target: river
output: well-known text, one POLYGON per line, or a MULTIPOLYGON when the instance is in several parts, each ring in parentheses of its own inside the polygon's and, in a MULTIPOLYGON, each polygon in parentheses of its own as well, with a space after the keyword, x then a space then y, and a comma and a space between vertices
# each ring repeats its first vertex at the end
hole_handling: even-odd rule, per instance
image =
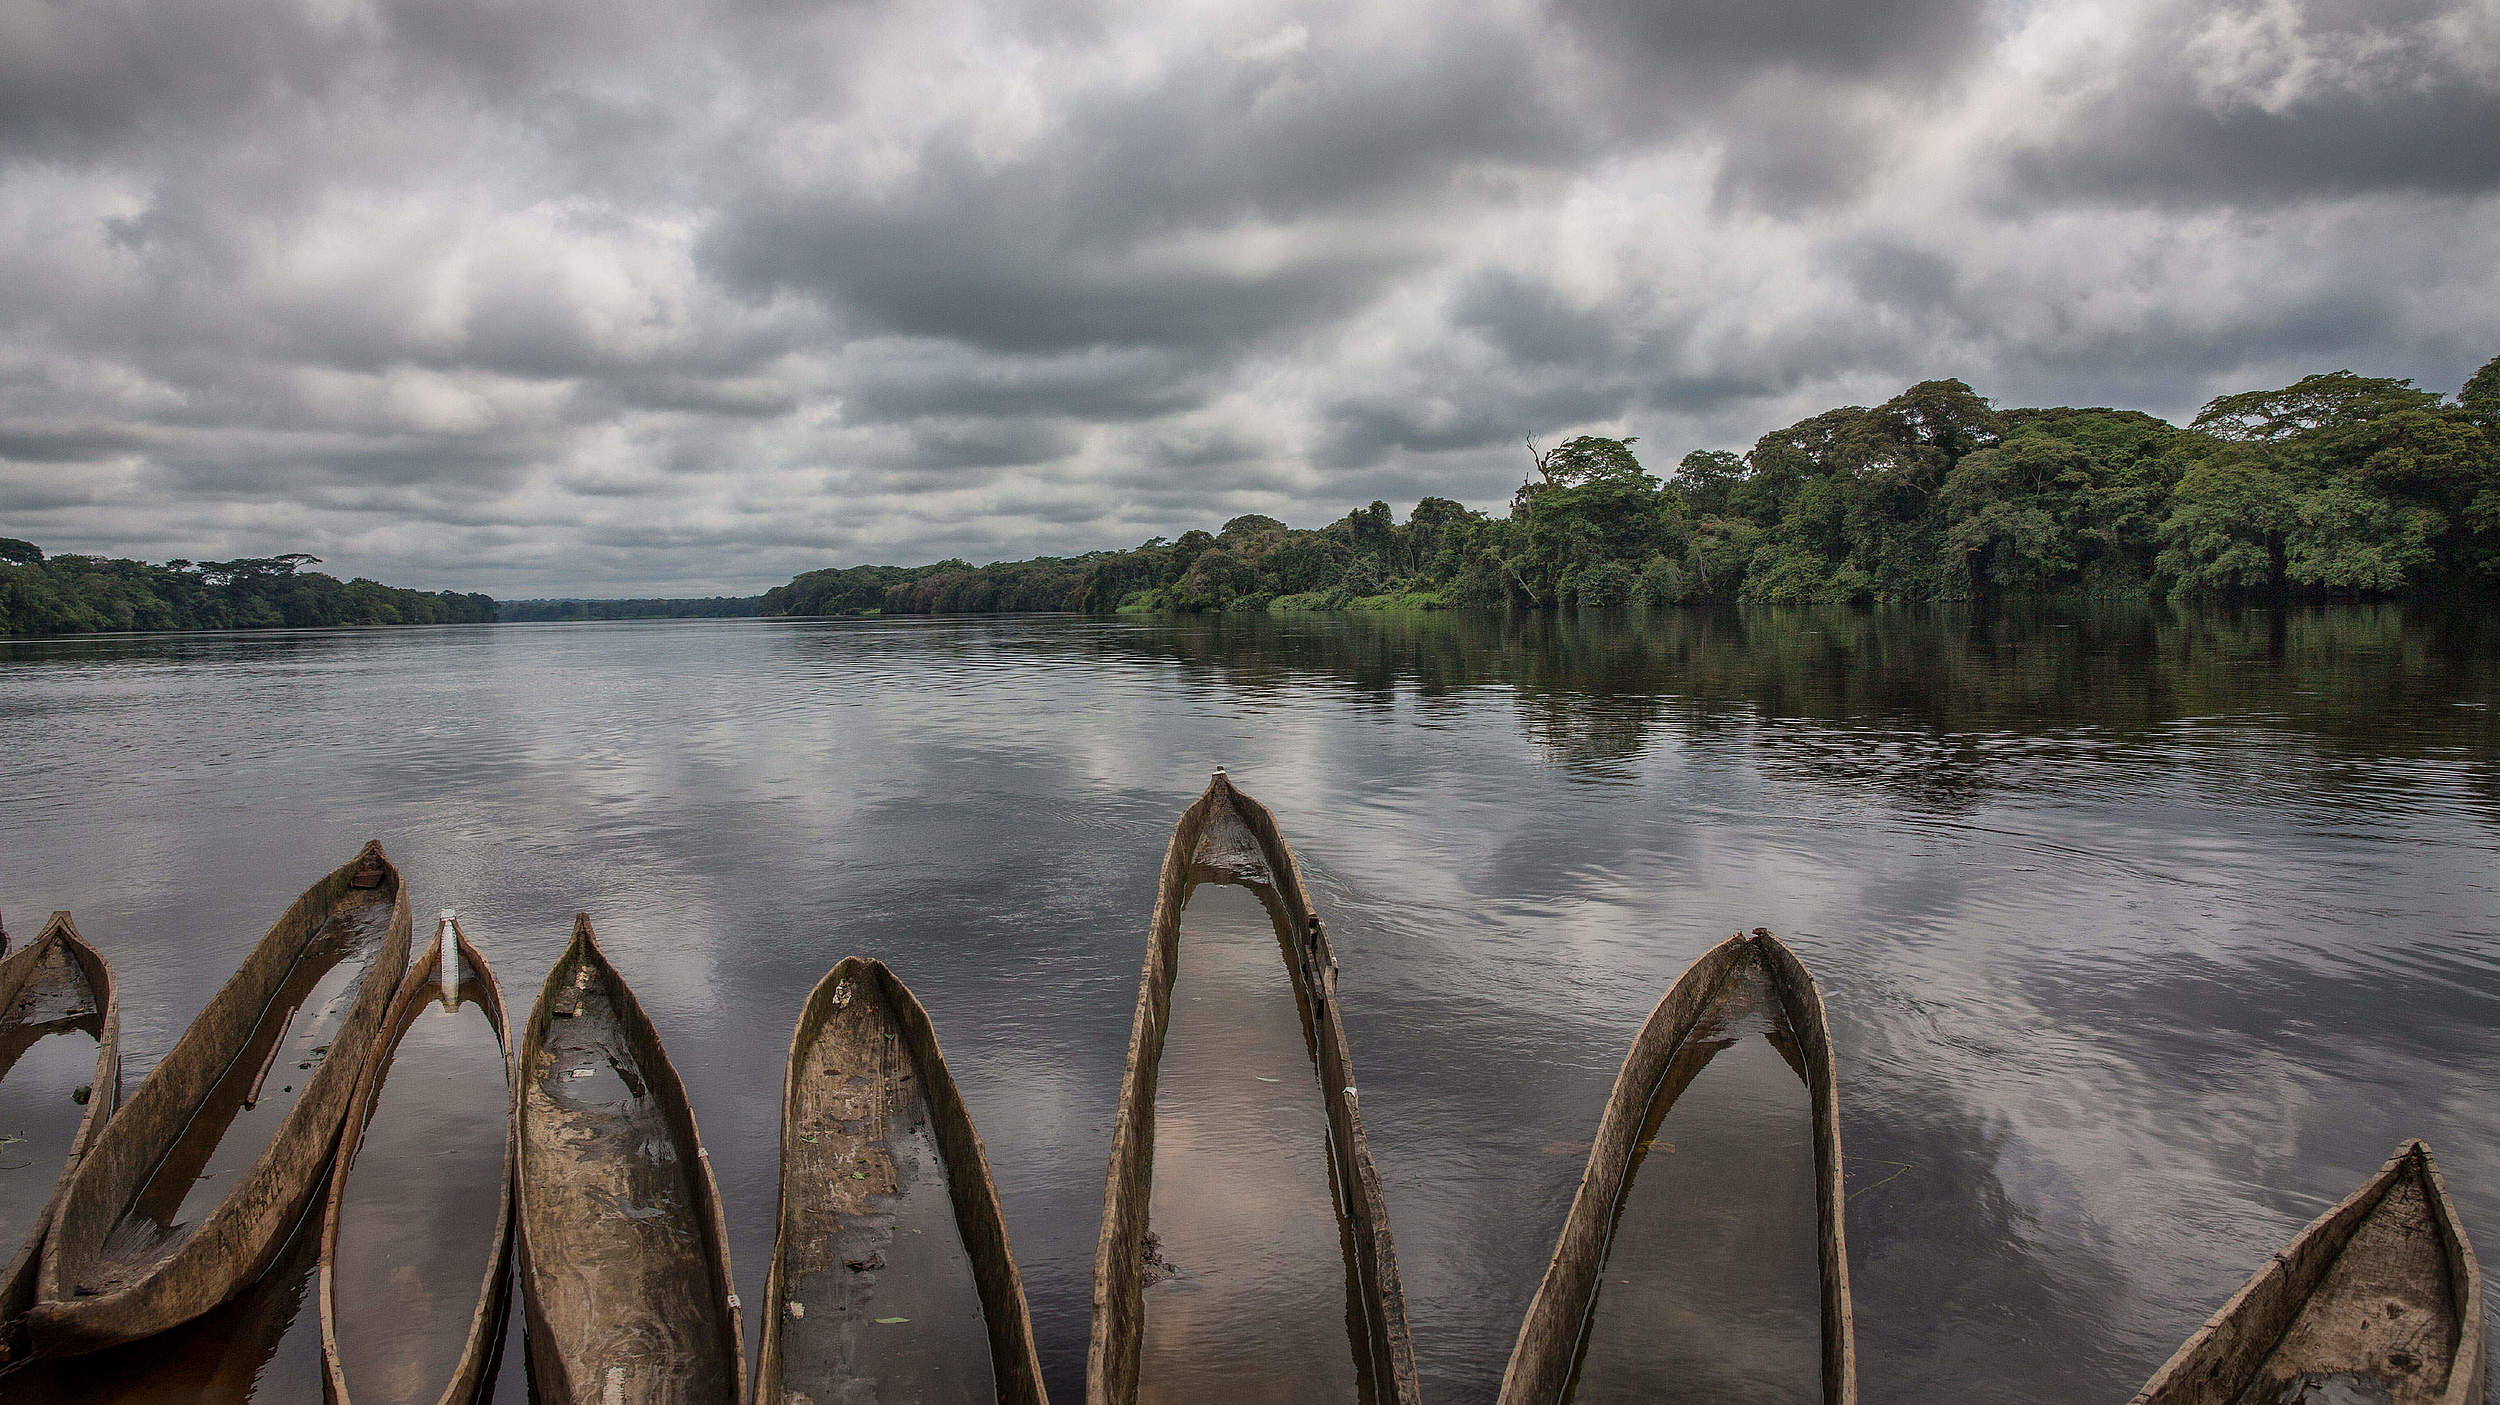
MULTIPOLYGON (((845 953, 882 956, 926 1005, 996 1171, 1053 1394, 1079 1399, 1104 1165, 1159 860, 1173 820, 1219 764, 1278 816, 1329 924, 1368 1136, 1387 1196, 1426 1394, 1437 1403, 1490 1400, 1628 1040, 1690 960, 1736 929, 1779 932, 1821 982, 1839 1063, 1861 1381, 1868 1402, 2123 1400, 2263 1259, 2412 1135, 2427 1138, 2486 1257, 2500 1242, 2500 625, 2360 607, 2269 615, 2105 606, 2008 614, 1763 611, 1579 618, 961 619, 522 625, 0 642, 0 904, 21 941, 61 906, 118 969, 129 1091, 300 889, 378 837, 411 883, 423 943, 434 909, 455 906, 521 1015, 584 909, 682 1071, 722 1187, 742 1301, 761 1304, 774 1215, 779 1087, 791 1022, 809 988, 845 953)), ((317 1399, 292 1346, 262 1375, 261 1399, 317 1399)))

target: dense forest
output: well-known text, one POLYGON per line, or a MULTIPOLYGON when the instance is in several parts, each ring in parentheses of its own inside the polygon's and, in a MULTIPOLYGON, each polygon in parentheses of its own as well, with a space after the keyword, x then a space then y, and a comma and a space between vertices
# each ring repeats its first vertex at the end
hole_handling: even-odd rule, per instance
POLYGON ((1762 436, 1747 453, 1689 452, 1664 482, 1644 468, 1631 439, 1577 438, 1530 454, 1532 467, 1504 517, 1427 496, 1402 524, 1381 501, 1313 531, 1254 514, 1127 550, 976 566, 958 559, 919 567, 866 566, 812 571, 764 594, 763 615, 1082 610, 1370 609, 1710 602, 1833 603, 2060 595, 2261 600, 2459 595, 2500 584, 2500 357, 2449 400, 2404 381, 2336 372, 2213 400, 2185 429, 2141 412, 2106 409, 1996 409, 1960 380, 1927 381, 1878 406, 1838 408, 1762 436))
POLYGON ((110 631, 232 629, 486 622, 496 618, 496 603, 486 595, 396 589, 364 578, 345 582, 305 568, 319 559, 299 553, 221 562, 172 561, 158 566, 139 561, 65 554, 48 556, 31 542, 0 537, 0 635, 18 637, 110 631))
POLYGON ((760 614, 761 597, 748 597, 505 600, 497 603, 497 619, 506 622, 562 622, 700 618, 744 618, 760 614))

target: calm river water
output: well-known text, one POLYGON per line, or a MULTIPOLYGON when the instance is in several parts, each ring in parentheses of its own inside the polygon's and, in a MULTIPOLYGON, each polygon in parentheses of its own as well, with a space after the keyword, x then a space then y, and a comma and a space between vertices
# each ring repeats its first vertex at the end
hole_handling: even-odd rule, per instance
MULTIPOLYGON (((0 902, 21 940, 64 906, 119 972, 130 1090, 294 895, 377 836, 410 880, 421 922, 454 905, 521 1015, 584 908, 680 1065, 723 1188, 742 1300, 765 1300, 782 1064, 799 1001, 842 954, 884 957, 927 1005, 996 1169, 1054 1393, 1080 1399, 1091 1266, 1110 1128, 1159 858, 1172 821, 1219 763, 1279 816, 1331 926, 1365 1119, 1391 1212, 1427 1394, 1440 1403, 1491 1398, 1627 1043, 1667 984, 1701 951, 1739 927, 1777 930, 1820 978, 1838 1047, 1863 1393, 1869 1402, 2121 1400, 2273 1250, 2414 1134, 2429 1140, 2488 1260, 2500 1239, 2500 628, 2379 611, 2191 616, 2134 608, 2013 617, 1768 612, 1617 619, 740 621, 129 638, 0 645, 0 902)), ((261 1399, 312 1400, 310 1301, 261 1378, 261 1399)))

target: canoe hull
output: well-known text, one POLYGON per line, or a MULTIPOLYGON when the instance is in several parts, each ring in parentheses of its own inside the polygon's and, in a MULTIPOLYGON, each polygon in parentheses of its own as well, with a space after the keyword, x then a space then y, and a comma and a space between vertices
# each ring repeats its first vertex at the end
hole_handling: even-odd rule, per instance
POLYGON ((999 1400, 1005 1405, 1047 1405, 1026 1297, 983 1144, 944 1061, 928 1016, 911 992, 881 961, 850 956, 834 966, 810 993, 794 1030, 785 1077, 777 1237, 767 1288, 755 1405, 779 1405, 788 1390, 825 1402, 842 1398, 832 1382, 805 1381, 785 1386, 782 1346, 788 1300, 801 1246, 832 1237, 838 1229, 832 1212, 792 1183, 808 1152, 797 1141, 805 1114, 804 1081, 813 1050, 837 1007, 861 990, 872 991, 918 1079, 948 1173, 948 1192, 981 1298, 999 1400))
POLYGON ((1159 1065, 1170 1020, 1182 910, 1191 885, 1193 857, 1211 826, 1228 810, 1252 835, 1297 939, 1291 978, 1314 1014, 1319 1070, 1338 1184, 1346 1188, 1346 1218, 1353 1235, 1363 1310, 1380 1389, 1400 1405, 1413 1405, 1421 1399, 1402 1287, 1384 1197, 1362 1124, 1350 1054, 1339 1011, 1337 968, 1328 938, 1294 856, 1269 810, 1237 789, 1220 770, 1175 826, 1162 865, 1115 1122, 1094 1275, 1087 1377, 1088 1405, 1131 1405, 1138 1391, 1144 1323, 1142 1255, 1152 1189, 1154 1116, 1159 1065))
POLYGON ((2443 1270, 2444 1283, 2423 1283, 2424 1295, 2451 1314, 2457 1338, 2442 1388, 2423 1397, 2445 1405, 2481 1405, 2487 1387, 2480 1270, 2427 1146, 2414 1140, 2403 1145, 2359 1190, 2316 1220, 2262 1268, 2157 1371, 2131 1405, 2228 1405, 2252 1384, 2355 1240, 2394 1195, 2419 1195, 2443 1270))
POLYGON ((36 1299, 42 1246, 85 1151, 111 1119, 119 1103, 120 1083, 117 995, 110 963, 80 937, 68 912, 56 912, 35 941, 0 961, 0 1011, 8 1011, 55 947, 74 964, 98 1000, 101 1013, 98 1054, 87 1106, 51 1195, 36 1224, 0 1276, 0 1368, 27 1359, 31 1352, 24 1318, 36 1299))
POLYGON ((518 1247, 534 1398, 546 1405, 608 1405, 612 1402, 666 1401, 676 1405, 738 1405, 746 1396, 745 1354, 719 1192, 682 1085, 639 1003, 599 949, 586 915, 577 916, 572 944, 551 970, 524 1033, 516 1067, 520 1101, 516 1177, 518 1247), (647 1248, 622 1247, 604 1233, 584 1195, 633 1173, 613 1167, 599 1127, 541 1106, 543 1091, 566 1072, 551 1067, 550 1022, 584 1019, 585 992, 594 992, 606 1012, 603 1030, 643 1082, 669 1162, 682 1168, 688 1203, 673 1207, 678 1230, 665 1238, 690 1248, 662 1259, 647 1248), (644 1284, 667 1283, 689 1318, 675 1321, 654 1310, 644 1284), (629 1364, 591 1356, 573 1344, 597 1341, 618 1343, 629 1364))
POLYGON ((1765 930, 1730 937, 1703 955, 1671 986, 1637 1034, 1607 1101, 1581 1182, 1536 1295, 1527 1310, 1498 1397, 1502 1405, 1547 1405, 1565 1394, 1606 1255, 1614 1212, 1624 1190, 1634 1147, 1656 1090, 1677 1050, 1714 1006, 1733 971, 1749 959, 1760 959, 1796 1041, 1811 1099, 1817 1199, 1823 1398, 1827 1405, 1854 1405, 1857 1397, 1853 1312, 1848 1273, 1836 1075, 1824 1007, 1812 977, 1789 949, 1765 930))
MULTIPOLYGON (((410 970, 394 993, 350 1105, 330 1175, 321 1236, 318 1293, 326 1398, 336 1405, 348 1405, 352 1398, 340 1353, 337 1326, 336 1263, 345 1185, 379 1097, 395 1048, 425 1002, 438 998, 441 949, 438 943, 410 970)), ((507 1314, 511 1258, 518 1107, 503 994, 492 970, 454 925, 455 952, 483 989, 483 1004, 505 1061, 507 1094, 501 1113, 506 1130, 501 1179, 503 1194, 498 1210, 489 1267, 480 1288, 459 1363, 440 1399, 441 1405, 462 1405, 475 1399, 497 1363, 507 1314)))
POLYGON ((405 885, 377 843, 368 843, 359 855, 304 892, 253 950, 97 1139, 76 1173, 44 1250, 37 1303, 29 1319, 38 1355, 75 1355, 138 1340, 189 1321, 228 1299, 268 1270, 307 1209, 329 1165, 344 1114, 410 946, 410 910, 405 885), (78 1284, 100 1261, 105 1239, 250 1037, 302 951, 351 888, 388 890, 391 909, 384 937, 331 1044, 346 1056, 325 1058, 244 1176, 173 1252, 112 1292, 81 1294, 78 1284))

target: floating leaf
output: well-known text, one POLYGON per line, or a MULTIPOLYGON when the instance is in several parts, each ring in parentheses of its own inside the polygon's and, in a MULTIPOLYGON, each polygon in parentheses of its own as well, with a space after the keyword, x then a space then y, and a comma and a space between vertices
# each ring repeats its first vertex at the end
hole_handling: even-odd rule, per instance
POLYGON ((891 1316, 874 1319, 877 1324, 886 1325, 907 1323, 910 1319, 900 1316, 891 1316))

